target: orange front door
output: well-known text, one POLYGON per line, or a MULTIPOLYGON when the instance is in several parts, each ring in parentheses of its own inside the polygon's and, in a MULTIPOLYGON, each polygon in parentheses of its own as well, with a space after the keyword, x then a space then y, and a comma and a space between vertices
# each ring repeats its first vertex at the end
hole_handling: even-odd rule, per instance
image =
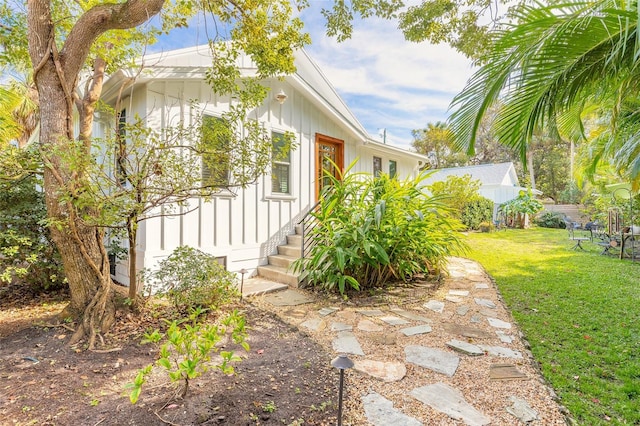
POLYGON ((320 134, 316 134, 316 156, 315 165, 316 187, 316 201, 318 200, 323 188, 329 185, 331 181, 327 173, 339 179, 341 174, 344 169, 344 141, 320 134))

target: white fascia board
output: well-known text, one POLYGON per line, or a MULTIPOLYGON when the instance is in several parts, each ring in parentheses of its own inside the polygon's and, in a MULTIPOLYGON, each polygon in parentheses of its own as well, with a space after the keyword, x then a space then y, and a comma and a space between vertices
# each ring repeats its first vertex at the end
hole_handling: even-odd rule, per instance
POLYGON ((391 145, 385 144, 369 139, 367 139, 364 143, 366 149, 385 153, 414 159, 418 161, 423 161, 424 165, 428 161, 428 157, 422 154, 416 152, 408 151, 404 149, 391 145))

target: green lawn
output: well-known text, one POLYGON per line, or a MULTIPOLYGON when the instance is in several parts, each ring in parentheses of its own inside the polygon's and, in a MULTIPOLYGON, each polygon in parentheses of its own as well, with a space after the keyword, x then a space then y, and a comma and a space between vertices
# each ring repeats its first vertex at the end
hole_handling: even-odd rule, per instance
POLYGON ((535 358, 541 365, 544 376, 560 397, 562 403, 580 425, 615 424, 640 424, 640 262, 633 263, 610 256, 600 256, 601 248, 589 242, 583 243, 587 251, 572 251, 567 231, 539 228, 527 230, 513 230, 470 234, 468 240, 471 250, 468 256, 481 263, 496 281, 497 285, 514 317, 530 344, 535 358))

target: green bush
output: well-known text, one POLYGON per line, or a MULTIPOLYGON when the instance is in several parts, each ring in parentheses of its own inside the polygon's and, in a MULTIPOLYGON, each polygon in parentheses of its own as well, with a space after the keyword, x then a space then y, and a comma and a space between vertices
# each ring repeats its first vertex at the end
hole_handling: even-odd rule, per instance
MULTIPOLYGON (((168 327, 165 335, 156 329, 152 332, 146 334, 143 343, 157 343, 165 337, 166 341, 160 348, 159 359, 154 363, 166 371, 171 381, 182 388, 179 392, 180 398, 184 398, 188 392, 190 381, 200 376, 212 367, 219 369, 225 374, 234 374, 234 367, 229 363, 241 361, 240 357, 234 355, 233 351, 222 350, 219 344, 224 336, 229 333, 234 343, 240 345, 248 352, 249 346, 246 341, 247 335, 244 317, 235 310, 223 320, 221 325, 205 324, 199 319, 205 310, 195 309, 189 315, 189 322, 167 321, 168 327), (212 363, 211 353, 220 353, 220 362, 212 363)), ((129 392, 130 401, 134 404, 138 401, 142 388, 155 364, 151 364, 139 370, 133 382, 126 385, 129 392)))
POLYGON ((555 212, 546 211, 535 218, 535 224, 541 227, 550 228, 557 228, 564 229, 566 226, 563 215, 555 212))
POLYGON ((166 296, 171 300, 175 307, 182 310, 199 307, 214 308, 218 307, 239 295, 234 274, 225 270, 223 266, 218 263, 215 257, 194 248, 186 246, 180 246, 175 249, 170 256, 160 262, 156 271, 144 271, 141 275, 143 280, 156 294, 166 296))
POLYGON ((481 232, 486 233, 493 231, 495 229, 495 225, 491 222, 484 221, 479 224, 478 228, 481 232))
POLYGON ((463 252, 466 248, 459 233, 461 224, 447 214, 447 208, 438 197, 427 196, 419 185, 424 176, 411 180, 401 181, 384 174, 377 178, 364 174, 351 173, 345 175, 342 181, 331 176, 326 177, 332 180, 331 190, 325 192, 317 210, 312 214, 319 224, 310 231, 315 244, 306 258, 298 260, 294 265, 294 270, 303 272, 301 277, 309 285, 328 290, 337 290, 343 294, 347 289, 363 290, 383 285, 395 280, 405 281, 418 273, 433 273, 439 271, 445 262, 447 256, 463 252))
POLYGON ((28 285, 35 289, 55 289, 64 285, 65 278, 59 253, 50 237, 49 231, 45 223, 46 213, 44 194, 38 188, 40 181, 34 174, 15 180, 7 181, 0 179, 0 282, 7 283, 13 282, 28 285))
POLYGON ((494 205, 493 201, 481 196, 477 196, 469 201, 463 206, 461 214, 461 222, 465 225, 467 229, 478 230, 482 222, 492 222, 494 205))

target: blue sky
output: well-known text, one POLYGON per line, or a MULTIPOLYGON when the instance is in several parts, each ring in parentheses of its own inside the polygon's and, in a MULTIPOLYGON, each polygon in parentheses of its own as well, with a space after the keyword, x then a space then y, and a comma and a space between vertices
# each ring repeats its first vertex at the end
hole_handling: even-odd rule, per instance
MULTIPOLYGON (((448 107, 452 99, 464 86, 473 71, 470 61, 446 45, 432 45, 428 43, 413 43, 405 41, 395 22, 378 19, 356 20, 352 38, 341 43, 325 35, 324 21, 320 13, 321 6, 329 6, 330 2, 319 0, 310 0, 311 7, 302 13, 306 31, 310 33, 313 42, 306 49, 371 136, 382 141, 382 129, 386 129, 386 142, 407 149, 411 149, 412 130, 426 127, 427 123, 446 120, 448 107)), ((161 42, 162 49, 170 49, 207 43, 206 28, 198 18, 188 29, 173 32, 161 42)))

